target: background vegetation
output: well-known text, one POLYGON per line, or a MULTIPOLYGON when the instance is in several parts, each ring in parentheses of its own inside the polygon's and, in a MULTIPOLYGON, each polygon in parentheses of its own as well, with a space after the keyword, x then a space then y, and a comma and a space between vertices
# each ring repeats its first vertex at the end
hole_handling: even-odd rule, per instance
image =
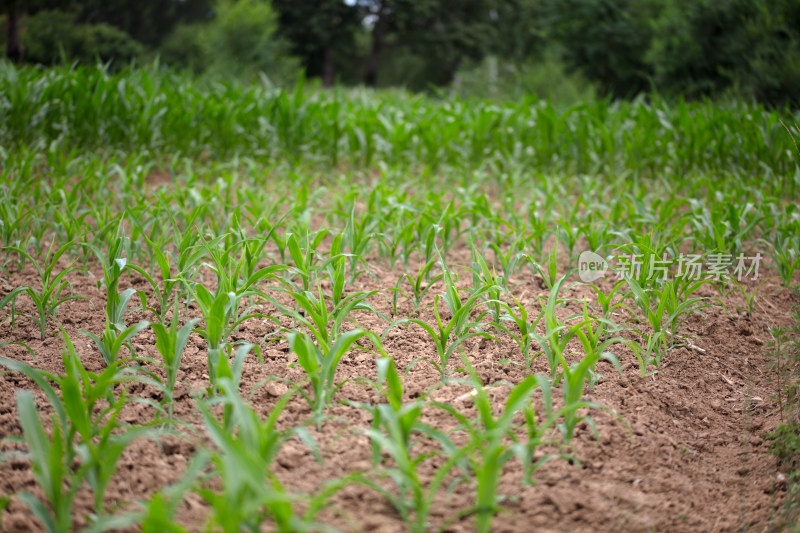
POLYGON ((181 69, 254 79, 262 71, 275 83, 291 83, 301 72, 326 84, 406 87, 413 91, 448 88, 461 95, 516 99, 528 93, 573 103, 592 94, 626 99, 651 90, 669 97, 737 97, 777 106, 800 104, 800 4, 795 0, 352 0, 144 0, 140 2, 84 0, 8 0, 4 12, 7 55, 17 61, 48 65, 64 61, 88 63, 100 60, 120 69, 136 57, 140 63, 154 60, 181 69))

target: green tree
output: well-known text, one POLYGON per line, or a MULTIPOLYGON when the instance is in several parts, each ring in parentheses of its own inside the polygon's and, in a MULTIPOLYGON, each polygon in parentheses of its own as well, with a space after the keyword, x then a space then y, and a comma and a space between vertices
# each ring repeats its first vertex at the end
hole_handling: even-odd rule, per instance
POLYGON ((489 0, 360 0, 358 4, 362 11, 365 22, 371 26, 371 49, 364 75, 364 84, 375 85, 380 78, 378 70, 403 54, 413 55, 420 65, 421 75, 416 83, 407 84, 413 89, 423 88, 427 85, 445 86, 450 83, 462 62, 466 60, 478 60, 484 56, 492 40, 492 12, 493 2, 489 0), (385 55, 396 56, 388 61, 384 61, 385 55))
POLYGON ((654 69, 656 84, 660 90, 689 97, 711 96, 732 88, 741 95, 771 104, 800 104, 800 3, 795 0, 775 0, 768 2, 755 2, 748 0, 671 0, 654 23, 655 35, 647 59, 654 69))
POLYGON ((119 65, 123 64, 144 53, 144 47, 120 29, 104 24, 75 24, 73 15, 67 12, 54 10, 45 10, 27 18, 25 33, 22 37, 22 47, 24 51, 24 57, 27 62, 49 65, 57 64, 64 58, 70 61, 78 61, 89 65, 97 60, 108 62, 112 61, 119 65))
POLYGON ((291 52, 301 59, 308 75, 312 77, 321 77, 325 86, 332 86, 336 79, 337 69, 345 63, 352 63, 358 56, 355 37, 361 26, 361 20, 358 8, 341 0, 273 0, 273 5, 279 16, 280 26, 279 34, 291 42, 291 52))
POLYGON ((6 55, 12 62, 17 63, 21 62, 22 53, 19 28, 19 12, 17 4, 17 0, 7 0, 5 14, 6 36, 6 55))
POLYGON ((562 47, 564 60, 570 68, 581 71, 590 81, 596 82, 601 92, 619 97, 630 97, 649 89, 649 80, 652 74, 650 66, 644 59, 653 35, 650 23, 658 13, 663 0, 544 0, 544 10, 548 35, 562 47))
POLYGON ((192 67, 197 71, 208 71, 227 76, 252 78, 262 71, 279 83, 292 82, 300 65, 288 52, 288 44, 278 37, 278 16, 268 0, 217 0, 214 18, 208 22, 179 25, 165 41, 160 49, 161 57, 166 64, 182 67, 192 67))
POLYGON ((86 24, 106 24, 118 28, 149 47, 156 47, 180 23, 188 23, 210 19, 214 14, 214 0, 71 0, 75 7, 76 22, 86 24))

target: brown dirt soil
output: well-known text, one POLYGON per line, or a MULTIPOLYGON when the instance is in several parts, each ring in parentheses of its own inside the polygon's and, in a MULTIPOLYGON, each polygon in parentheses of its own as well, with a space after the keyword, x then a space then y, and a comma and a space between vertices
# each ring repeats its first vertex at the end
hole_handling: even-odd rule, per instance
MULTIPOLYGON (((522 485, 522 466, 512 459, 503 470, 500 486, 504 509, 494 519, 493 531, 769 531, 785 489, 777 480, 777 462, 767 454, 766 436, 779 422, 774 374, 768 370, 769 327, 787 324, 793 296, 772 280, 760 289, 759 305, 751 318, 735 311, 742 298, 732 294, 725 301, 731 314, 718 308, 690 318, 681 332, 693 336, 693 345, 668 352, 656 374, 642 378, 632 351, 614 346, 624 368, 621 376, 605 361, 597 366, 603 377, 586 395, 619 414, 622 421, 602 410, 592 411, 599 438, 582 422, 569 451, 576 461, 554 459, 536 471, 534 486, 522 485)), ((126 508, 181 477, 194 451, 207 443, 193 395, 208 385, 205 341, 194 333, 184 354, 178 379, 176 416, 198 429, 194 434, 155 440, 137 439, 125 452, 107 492, 107 508, 126 508)), ((372 468, 370 443, 362 431, 371 423, 366 411, 343 403, 332 407, 320 430, 309 424, 324 459, 320 464, 297 438, 289 441, 280 452, 273 470, 285 486, 303 493, 315 493, 325 481, 372 468)), ((381 495, 355 483, 337 493, 319 519, 344 531, 394 532, 405 529, 399 515, 381 495)), ((103 368, 102 356, 78 330, 100 333, 104 326, 104 295, 94 277, 77 273, 71 277, 75 293, 88 299, 64 303, 56 318, 71 337, 84 365, 94 372, 103 368)), ((263 344, 264 365, 249 355, 245 363, 242 394, 263 417, 289 389, 281 380, 255 386, 272 376, 301 381, 303 369, 287 367, 295 358, 284 341, 263 344)), ((63 372, 61 339, 52 332, 43 342, 31 320, 20 317, 13 331, 8 320, 0 324, 0 342, 17 341, 28 343, 36 358, 19 345, 0 347, 2 355, 54 373, 63 372)), ((518 383, 530 372, 500 360, 521 358, 511 338, 500 337, 499 343, 476 338, 464 343, 464 350, 485 384, 518 383)), ((16 413, 15 392, 25 388, 33 389, 42 414, 53 412, 45 398, 25 376, 5 372, 0 380, 0 454, 25 447, 11 438, 22 436, 16 413)), ((469 417, 476 414, 465 386, 440 386, 440 376, 432 366, 418 362, 404 378, 407 399, 427 394, 430 399, 450 403, 469 417)), ((474 530, 474 517, 458 515, 474 503, 475 482, 463 481, 436 498, 431 522, 453 532, 474 530)), ((391 329, 385 339, 385 348, 403 370, 416 358, 435 355, 434 345, 415 325, 391 329)), ((0 463, 0 494, 11 495, 24 489, 40 495, 28 461, 20 457, 0 463)), ((340 363, 337 380, 363 376, 375 379, 374 354, 353 349, 340 363)), ((41 531, 27 507, 15 497, 1 516, 4 532, 41 531)), ((208 507, 197 494, 188 494, 177 513, 180 523, 194 532, 203 530, 208 507)), ((375 279, 362 275, 352 290, 393 288, 400 273, 375 265, 375 279)), ((307 423, 311 409, 295 394, 279 421, 285 427, 307 423)), ((347 382, 336 395, 337 401, 370 402, 375 393, 355 380, 347 382)), ((250 319, 236 337, 258 343, 277 326, 263 319, 250 319)), ((529 273, 519 277, 514 294, 523 301, 547 294, 529 273)), ((140 403, 130 403, 121 414, 123 422, 142 423, 153 419, 154 409, 140 403)), ((91 492, 83 487, 75 501, 75 527, 83 526, 92 508, 91 492)), ((137 354, 158 359, 153 332, 147 329, 133 339, 137 354)), ((426 422, 445 431, 455 426, 452 417, 432 408, 424 412, 426 422)), ((388 323, 365 311, 353 315, 359 325, 381 333, 388 323)), ((10 286, 35 283, 31 267, 11 274, 10 286)), ((379 292, 369 302, 391 317, 391 296, 379 292)), ((130 388, 129 395, 161 400, 156 390, 139 384, 130 388)), ((429 292, 419 316, 431 324, 434 320, 430 305, 438 287, 429 292)), ((468 251, 456 250, 449 259, 451 266, 469 264, 468 251)), ((432 459, 422 464, 423 477, 431 480, 438 463, 432 459)), ((508 395, 508 387, 490 388, 496 406, 508 395)), ((155 316, 138 310, 126 316, 128 323, 155 316)), ((565 317, 580 311, 581 305, 574 301, 559 312, 565 317)), ((132 276, 120 284, 147 290, 143 281, 132 276)), ((591 296, 587 288, 579 287, 566 294, 577 299, 591 296)), ((546 360, 539 356, 532 371, 547 374, 546 360)), ((18 312, 33 311, 28 298, 20 296, 18 312)), ((411 304, 401 298, 400 317, 412 312, 411 304)), ((529 315, 538 315, 538 304, 530 305, 529 315)), ((265 304, 260 310, 270 315, 275 309, 265 304)), ((457 355, 449 364, 457 367, 457 355)), ((575 355, 581 347, 570 346, 575 355)))

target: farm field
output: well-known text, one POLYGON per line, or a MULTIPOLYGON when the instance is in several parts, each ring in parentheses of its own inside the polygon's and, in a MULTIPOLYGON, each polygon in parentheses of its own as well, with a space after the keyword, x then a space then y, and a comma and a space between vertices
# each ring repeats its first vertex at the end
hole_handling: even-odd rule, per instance
POLYGON ((654 98, 622 103, 600 100, 562 109, 534 99, 515 103, 438 99, 401 93, 224 84, 144 69, 111 74, 100 69, 21 69, 0 67, 0 314, 0 499, 3 531, 696 531, 782 531, 796 524, 790 457, 775 457, 774 430, 795 425, 800 229, 797 117, 751 105, 669 102, 654 98))

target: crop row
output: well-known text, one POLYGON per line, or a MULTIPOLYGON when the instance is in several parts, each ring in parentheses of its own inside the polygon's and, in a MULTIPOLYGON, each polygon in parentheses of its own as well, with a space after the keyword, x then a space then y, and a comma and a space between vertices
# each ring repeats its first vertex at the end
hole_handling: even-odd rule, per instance
POLYGON ((564 109, 533 99, 504 104, 485 101, 436 100, 399 92, 379 94, 361 90, 308 91, 303 82, 288 90, 273 87, 267 80, 252 86, 216 80, 200 80, 155 68, 127 70, 112 75, 101 68, 72 67, 43 70, 2 64, 0 72, 0 142, 6 150, 32 146, 67 153, 77 150, 167 153, 218 160, 245 155, 263 161, 285 161, 335 167, 370 168, 381 164, 391 168, 490 168, 508 171, 526 167, 542 172, 570 172, 611 175, 627 172, 653 176, 697 171, 781 175, 794 172, 793 144, 780 120, 795 131, 797 118, 788 112, 768 111, 754 104, 672 103, 653 97, 628 102, 590 101, 564 109))

